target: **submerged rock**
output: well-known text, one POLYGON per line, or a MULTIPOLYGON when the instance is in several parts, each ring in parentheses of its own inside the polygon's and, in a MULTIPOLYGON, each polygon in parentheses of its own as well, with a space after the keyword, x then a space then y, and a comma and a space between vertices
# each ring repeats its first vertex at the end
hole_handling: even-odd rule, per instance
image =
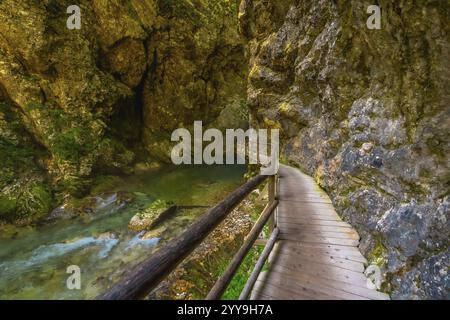
POLYGON ((157 238, 161 238, 161 236, 167 229, 167 228, 163 226, 149 231, 148 231, 143 235, 141 239, 145 240, 157 238))
POLYGON ((157 200, 149 207, 133 216, 129 223, 129 229, 133 231, 137 232, 153 228, 158 224, 162 222, 176 212, 177 208, 172 202, 157 200))
POLYGON ((123 208, 126 205, 133 201, 134 197, 133 193, 123 192, 112 192, 108 193, 104 193, 94 196, 90 196, 80 200, 71 198, 69 199, 63 204, 53 210, 44 220, 49 221, 60 219, 69 219, 83 215, 94 215, 103 212, 113 212, 123 208))

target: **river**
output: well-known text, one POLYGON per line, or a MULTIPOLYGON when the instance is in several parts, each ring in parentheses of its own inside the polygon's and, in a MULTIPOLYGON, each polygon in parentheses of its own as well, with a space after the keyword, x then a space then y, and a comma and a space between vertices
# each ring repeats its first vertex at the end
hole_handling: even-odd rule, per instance
POLYGON ((244 174, 246 170, 245 166, 190 166, 188 167, 170 167, 162 169, 157 172, 124 178, 107 192, 93 197, 95 208, 92 213, 69 219, 61 219, 38 226, 18 227, 0 234, 0 299, 92 299, 121 277, 127 269, 149 256, 164 243, 179 234, 205 211, 205 209, 180 210, 175 216, 163 225, 165 231, 158 237, 142 240, 142 234, 131 232, 128 228, 128 223, 133 215, 148 206, 157 199, 172 201, 179 205, 213 205, 242 183, 244 174), (78 266, 81 271, 81 289, 68 290, 66 282, 68 277, 67 268, 72 265, 78 266), (131 201, 120 201, 122 192, 133 196, 131 201))

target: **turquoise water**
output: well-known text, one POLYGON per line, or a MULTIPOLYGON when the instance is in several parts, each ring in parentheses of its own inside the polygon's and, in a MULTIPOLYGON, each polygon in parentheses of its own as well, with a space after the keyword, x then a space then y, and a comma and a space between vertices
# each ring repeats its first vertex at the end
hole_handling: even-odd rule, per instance
POLYGON ((92 198, 95 208, 92 213, 69 219, 61 220, 36 227, 17 228, 14 232, 0 234, 0 299, 92 299, 120 278, 128 268, 148 257, 165 242, 179 234, 205 211, 204 209, 179 210, 175 216, 163 224, 164 232, 156 238, 142 239, 142 233, 134 233, 128 230, 128 223, 132 216, 158 199, 172 201, 179 205, 213 205, 242 183, 246 168, 242 166, 192 166, 188 167, 166 168, 154 173, 126 178, 119 182, 107 192, 92 198), (66 282, 69 276, 66 269, 72 265, 80 266, 81 274, 81 290, 68 290, 66 282), (124 192, 133 195, 133 201, 122 202, 120 195, 124 192))

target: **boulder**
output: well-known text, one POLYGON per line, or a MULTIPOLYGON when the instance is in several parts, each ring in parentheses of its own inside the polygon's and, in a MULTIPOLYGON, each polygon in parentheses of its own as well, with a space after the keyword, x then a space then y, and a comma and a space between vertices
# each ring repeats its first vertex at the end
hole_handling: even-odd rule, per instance
POLYGON ((168 218, 176 212, 177 208, 173 203, 159 200, 157 200, 151 205, 149 207, 133 216, 129 223, 129 229, 135 232, 139 232, 144 230, 148 230, 154 227, 168 218))

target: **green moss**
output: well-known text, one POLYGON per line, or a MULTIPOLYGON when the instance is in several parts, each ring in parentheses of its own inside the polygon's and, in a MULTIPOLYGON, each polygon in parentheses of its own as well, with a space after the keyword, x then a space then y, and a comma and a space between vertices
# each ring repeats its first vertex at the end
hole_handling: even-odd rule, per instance
POLYGON ((259 257, 263 250, 263 247, 258 246, 251 249, 239 268, 233 279, 222 296, 222 300, 237 300, 239 297, 247 281, 250 276, 259 257))
POLYGON ((376 242, 374 248, 370 251, 368 255, 368 259, 371 264, 375 264, 380 267, 383 267, 386 263, 387 250, 386 249, 382 243, 381 239, 378 237, 377 239, 376 237, 376 242))
MULTIPOLYGON (((44 185, 45 173, 40 170, 35 161, 36 158, 42 158, 46 155, 44 150, 38 146, 25 129, 24 126, 12 107, 5 103, 0 103, 0 189, 2 193, 0 197, 0 218, 9 222, 14 222, 18 219, 29 221, 37 219, 51 210, 53 202, 52 192, 44 185)), ((42 108, 40 104, 30 103, 27 110, 33 111, 42 108)))
POLYGON ((201 18, 201 16, 194 6, 190 1, 182 0, 159 0, 159 7, 161 12, 164 16, 175 17, 184 19, 188 19, 192 21, 199 22, 201 18))
POLYGON ((60 181, 56 187, 57 191, 67 193, 74 197, 80 198, 88 194, 92 183, 92 179, 86 177, 70 176, 66 176, 60 181))
POLYGON ((249 119, 249 113, 246 101, 245 99, 242 99, 239 104, 239 108, 237 110, 237 116, 241 119, 245 119, 248 123, 249 119))
POLYGON ((53 198, 48 188, 42 183, 37 183, 32 185, 20 195, 17 205, 18 205, 17 212, 22 216, 26 216, 28 217, 33 216, 33 218, 38 218, 49 213, 52 208, 53 198))
POLYGON ((38 182, 34 182, 27 185, 21 185, 7 194, 6 193, 0 196, 0 218, 9 222, 14 222, 19 219, 30 221, 35 220, 49 213, 52 208, 53 202, 53 197, 49 189, 44 183, 38 182))
POLYGON ((223 17, 231 14, 237 18, 238 12, 238 5, 236 1, 220 0, 211 1, 199 0, 194 2, 186 0, 159 0, 158 3, 161 14, 166 17, 182 19, 187 19, 196 26, 200 27, 201 26, 211 25, 216 21, 222 21, 223 17))
POLYGON ((100 176, 95 178, 93 182, 93 185, 91 189, 91 194, 95 195, 107 192, 113 191, 118 186, 122 183, 122 179, 120 177, 116 176, 107 175, 105 176, 100 176))
POLYGON ((59 161, 66 161, 74 164, 78 164, 82 158, 93 153, 95 149, 95 144, 100 137, 96 137, 91 126, 94 119, 90 119, 92 123, 88 120, 84 120, 68 113, 61 109, 56 107, 44 105, 34 102, 29 102, 24 109, 42 122, 42 126, 45 130, 41 133, 49 148, 54 157, 59 161))
POLYGON ((57 135, 52 139, 51 146, 55 156, 62 160, 69 161, 73 163, 79 163, 82 158, 91 153, 96 149, 93 143, 95 140, 90 133, 90 132, 81 127, 77 127, 75 128, 71 128, 57 135))
POLYGON ((16 212, 16 200, 5 195, 0 195, 0 217, 6 220, 10 220, 12 216, 14 216, 16 212))

